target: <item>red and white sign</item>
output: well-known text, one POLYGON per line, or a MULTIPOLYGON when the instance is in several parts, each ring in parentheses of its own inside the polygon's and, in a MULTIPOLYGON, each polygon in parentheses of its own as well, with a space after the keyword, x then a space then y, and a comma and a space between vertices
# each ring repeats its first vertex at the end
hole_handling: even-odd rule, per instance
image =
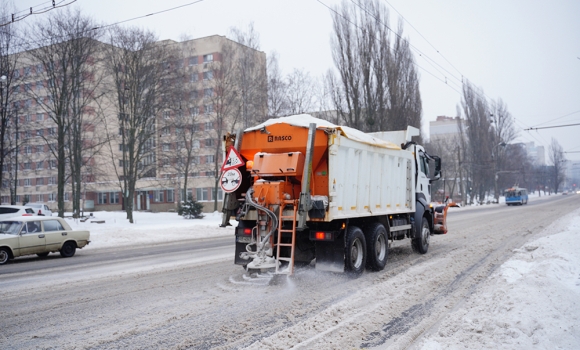
POLYGON ((227 170, 223 173, 221 177, 220 182, 221 187, 224 192, 229 193, 233 192, 239 188, 241 184, 242 176, 240 171, 236 167, 231 169, 227 170))
POLYGON ((230 147, 227 153, 227 156, 222 166, 221 171, 224 171, 230 169, 237 168, 243 165, 242 157, 240 155, 236 150, 235 148, 230 146, 230 147))

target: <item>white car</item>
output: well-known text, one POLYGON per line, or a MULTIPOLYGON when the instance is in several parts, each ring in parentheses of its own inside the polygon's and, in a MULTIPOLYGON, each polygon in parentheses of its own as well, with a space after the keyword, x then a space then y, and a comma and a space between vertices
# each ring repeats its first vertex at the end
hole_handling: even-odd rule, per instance
POLYGON ((0 220, 0 265, 7 263, 10 259, 26 255, 31 255, 35 254, 41 257, 45 257, 51 252, 59 252, 62 257, 73 257, 77 248, 82 248, 90 243, 90 231, 74 231, 63 218, 58 217, 36 216, 22 216, 12 218, 0 220))
POLYGON ((52 212, 46 204, 40 203, 28 203, 24 206, 32 208, 38 216, 52 216, 52 212))
POLYGON ((27 206, 9 205, 0 205, 0 219, 2 219, 21 216, 31 216, 36 215, 34 210, 31 208, 27 206))

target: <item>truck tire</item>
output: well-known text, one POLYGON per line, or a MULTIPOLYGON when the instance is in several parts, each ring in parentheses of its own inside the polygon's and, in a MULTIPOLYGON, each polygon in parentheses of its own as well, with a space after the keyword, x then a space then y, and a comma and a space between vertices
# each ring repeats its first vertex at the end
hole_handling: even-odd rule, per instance
POLYGON ((350 274, 357 276, 361 274, 364 270, 366 265, 366 244, 365 237, 361 229, 355 226, 350 226, 347 231, 346 235, 345 254, 345 271, 350 274))
POLYGON ((428 250, 429 246, 430 235, 431 233, 428 221, 425 217, 423 217, 421 223, 420 229, 418 230, 417 235, 412 241, 412 247, 415 252, 422 254, 426 254, 428 250))
POLYGON ((383 270, 387 262, 388 248, 388 244, 387 231, 383 225, 379 223, 375 223, 365 230, 365 235, 367 246, 367 268, 373 271, 379 271, 383 270))

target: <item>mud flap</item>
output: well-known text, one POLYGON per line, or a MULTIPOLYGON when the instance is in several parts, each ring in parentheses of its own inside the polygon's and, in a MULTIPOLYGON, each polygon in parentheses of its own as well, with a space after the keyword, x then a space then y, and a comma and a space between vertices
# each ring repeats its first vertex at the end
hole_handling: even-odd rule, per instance
POLYGON ((344 262, 344 240, 342 236, 333 241, 317 241, 315 244, 316 258, 316 262, 315 266, 316 270, 344 273, 345 260, 344 262))

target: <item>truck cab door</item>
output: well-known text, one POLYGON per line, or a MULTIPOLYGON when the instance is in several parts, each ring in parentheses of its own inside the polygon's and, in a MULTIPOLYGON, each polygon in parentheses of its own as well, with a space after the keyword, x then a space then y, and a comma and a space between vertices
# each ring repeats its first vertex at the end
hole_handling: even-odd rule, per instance
POLYGON ((418 152, 419 156, 417 158, 418 165, 417 174, 418 172, 417 179, 417 192, 423 194, 428 204, 431 200, 430 193, 430 187, 429 168, 428 164, 427 157, 423 151, 418 152))

